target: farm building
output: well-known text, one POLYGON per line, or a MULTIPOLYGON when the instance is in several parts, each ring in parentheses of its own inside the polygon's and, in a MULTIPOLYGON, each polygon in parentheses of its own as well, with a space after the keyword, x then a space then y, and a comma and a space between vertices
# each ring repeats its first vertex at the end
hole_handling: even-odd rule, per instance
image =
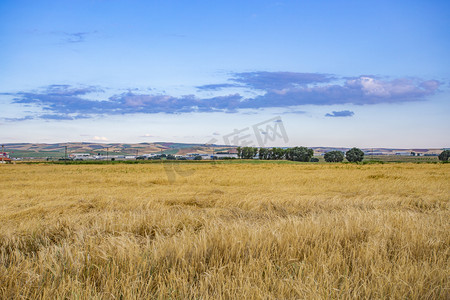
POLYGON ((0 153, 0 163, 9 163, 11 162, 11 158, 5 153, 0 153))
POLYGON ((214 155, 217 159, 232 158, 238 158, 237 154, 233 153, 218 153, 214 155))

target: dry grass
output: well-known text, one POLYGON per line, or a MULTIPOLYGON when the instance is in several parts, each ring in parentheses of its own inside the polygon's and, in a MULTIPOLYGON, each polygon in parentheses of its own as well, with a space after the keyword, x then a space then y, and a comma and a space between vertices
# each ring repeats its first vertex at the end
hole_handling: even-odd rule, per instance
POLYGON ((177 299, 185 298, 246 299, 334 299, 339 298, 450 299, 450 225, 449 201, 450 164, 347 165, 343 164, 186 164, 181 167, 196 170, 191 176, 181 177, 173 184, 169 184, 163 168, 160 164, 140 165, 0 165, 0 298, 134 299, 138 298, 177 299))

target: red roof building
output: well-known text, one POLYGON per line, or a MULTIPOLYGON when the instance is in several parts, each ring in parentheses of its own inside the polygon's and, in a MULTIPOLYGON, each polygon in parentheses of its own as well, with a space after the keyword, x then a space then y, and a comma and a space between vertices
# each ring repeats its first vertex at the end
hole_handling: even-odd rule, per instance
POLYGON ((11 160, 7 154, 5 153, 1 153, 0 151, 0 163, 5 162, 11 162, 11 160))

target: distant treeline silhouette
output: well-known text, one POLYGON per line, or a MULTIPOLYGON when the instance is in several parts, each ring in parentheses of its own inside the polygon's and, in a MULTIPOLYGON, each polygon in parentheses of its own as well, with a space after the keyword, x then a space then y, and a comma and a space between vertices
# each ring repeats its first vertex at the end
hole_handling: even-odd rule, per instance
MULTIPOLYGON (((282 160, 284 159, 293 161, 310 162, 316 162, 319 160, 313 157, 314 155, 314 150, 306 147, 294 147, 285 149, 276 147, 272 148, 242 147, 237 147, 238 158, 249 159, 258 158, 264 160, 282 160)), ((352 148, 345 153, 345 158, 351 162, 359 162, 363 160, 364 156, 364 152, 357 148, 352 148)), ((325 154, 324 159, 328 162, 342 162, 344 158, 344 153, 340 151, 332 151, 325 154)))

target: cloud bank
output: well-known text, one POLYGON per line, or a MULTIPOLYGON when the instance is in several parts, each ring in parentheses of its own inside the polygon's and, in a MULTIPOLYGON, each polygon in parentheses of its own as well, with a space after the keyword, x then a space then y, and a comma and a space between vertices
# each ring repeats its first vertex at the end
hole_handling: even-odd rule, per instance
MULTIPOLYGON (((101 115, 110 115, 144 113, 148 114, 163 113, 220 112, 233 113, 243 109, 280 108, 290 108, 303 105, 334 105, 338 104, 369 105, 384 103, 397 103, 426 100, 429 96, 436 94, 441 83, 436 80, 425 80, 406 78, 398 78, 390 80, 385 80, 369 75, 347 78, 339 78, 334 75, 315 73, 273 72, 247 72, 232 74, 227 83, 210 84, 196 87, 201 91, 219 91, 223 92, 230 88, 234 91, 230 94, 206 98, 201 98, 196 95, 188 95, 177 97, 171 95, 142 93, 131 89, 126 92, 114 95, 102 100, 93 100, 92 94, 104 93, 103 89, 95 86, 75 87, 67 85, 51 85, 40 91, 14 93, 13 103, 33 106, 41 109, 43 113, 33 117, 48 120, 70 120, 101 115), (240 89, 259 91, 262 95, 246 98, 235 90, 240 89)), ((350 116, 354 113, 347 111, 329 113, 327 117, 339 117, 350 116)))
POLYGON ((332 113, 328 113, 324 116, 329 117, 350 117, 354 115, 354 111, 344 110, 342 111, 333 111, 332 113))

